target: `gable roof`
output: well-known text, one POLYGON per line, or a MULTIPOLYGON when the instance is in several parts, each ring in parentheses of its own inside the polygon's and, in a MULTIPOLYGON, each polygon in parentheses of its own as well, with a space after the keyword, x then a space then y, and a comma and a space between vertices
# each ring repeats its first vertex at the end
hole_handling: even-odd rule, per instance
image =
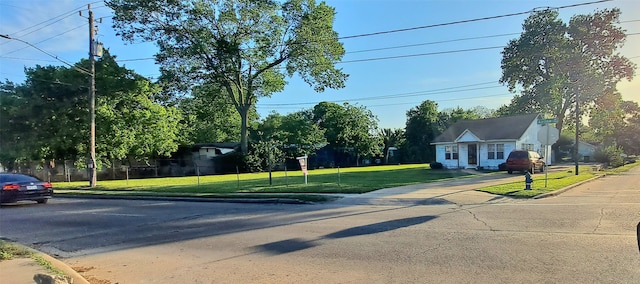
POLYGON ((455 123, 448 128, 441 134, 434 139, 431 143, 439 143, 454 142, 467 130, 480 139, 484 141, 491 140, 508 140, 512 139, 516 140, 522 137, 525 132, 538 116, 538 114, 527 114, 523 115, 519 115, 493 118, 489 118, 477 120, 462 120, 455 123))

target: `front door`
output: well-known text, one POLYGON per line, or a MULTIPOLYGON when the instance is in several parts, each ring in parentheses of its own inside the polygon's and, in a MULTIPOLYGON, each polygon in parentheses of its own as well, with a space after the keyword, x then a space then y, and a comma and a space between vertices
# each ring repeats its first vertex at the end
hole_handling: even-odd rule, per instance
POLYGON ((469 144, 468 147, 468 165, 477 165, 477 144, 469 144))

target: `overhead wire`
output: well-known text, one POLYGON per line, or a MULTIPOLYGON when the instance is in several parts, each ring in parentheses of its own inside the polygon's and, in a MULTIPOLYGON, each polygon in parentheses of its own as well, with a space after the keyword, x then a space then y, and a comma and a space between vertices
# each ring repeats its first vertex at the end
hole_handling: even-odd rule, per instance
MULTIPOLYGON (((376 32, 354 35, 339 37, 338 40, 373 36, 394 33, 410 31, 438 27, 468 23, 489 20, 520 15, 529 14, 535 11, 535 9, 527 11, 493 16, 485 17, 473 19, 456 21, 444 23, 435 24, 413 27, 407 28, 376 32)), ((555 10, 595 4, 613 1, 614 0, 601 0, 597 1, 587 2, 561 6, 550 8, 552 7, 547 7, 547 8, 555 10)))
MULTIPOLYGON (((12 37, 23 37, 29 34, 33 33, 53 24, 58 22, 72 15, 81 10, 84 10, 81 8, 86 7, 87 4, 81 6, 80 6, 69 11, 53 17, 46 20, 13 33, 9 34, 12 37), (27 33, 18 35, 18 34, 36 27, 44 24, 46 23, 48 24, 35 30, 27 33), (53 22, 49 23, 47 22, 54 20, 56 19, 57 19, 57 20, 53 22), (63 17, 59 19, 58 20, 59 17, 63 17)), ((90 4, 100 3, 104 1, 94 1, 96 2, 87 3, 90 4)))

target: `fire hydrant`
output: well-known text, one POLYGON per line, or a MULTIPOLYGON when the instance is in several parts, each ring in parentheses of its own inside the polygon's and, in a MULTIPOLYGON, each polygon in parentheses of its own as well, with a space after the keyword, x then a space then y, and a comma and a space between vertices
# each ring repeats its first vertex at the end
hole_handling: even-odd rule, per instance
POLYGON ((533 181, 533 180, 529 172, 526 172, 525 175, 525 190, 531 190, 531 184, 533 181))

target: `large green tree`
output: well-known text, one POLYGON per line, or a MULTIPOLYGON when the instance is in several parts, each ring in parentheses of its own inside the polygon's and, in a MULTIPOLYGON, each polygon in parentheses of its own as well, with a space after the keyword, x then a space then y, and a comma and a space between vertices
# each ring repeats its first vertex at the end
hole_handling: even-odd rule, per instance
MULTIPOLYGON (((38 66, 26 69, 26 83, 15 85, 8 82, 2 85, 2 105, 0 143, 3 152, 12 155, 6 159, 28 161, 53 160, 75 160, 83 163, 88 152, 89 128, 88 92, 86 76, 72 68, 56 66, 38 66)), ((176 108, 168 106, 158 101, 159 87, 131 70, 119 66, 109 52, 105 51, 104 56, 96 62, 96 87, 97 91, 96 110, 96 144, 98 159, 104 162, 127 158, 144 159, 157 156, 166 156, 177 149, 177 133, 180 114, 176 108)), ((76 65, 87 69, 88 60, 83 60, 76 65)))
POLYGON ((499 111, 500 115, 508 114, 536 112, 553 114, 559 120, 556 126, 561 132, 566 122, 565 118, 574 110, 577 103, 581 106, 589 105, 604 94, 614 92, 616 84, 623 79, 631 79, 634 74, 635 65, 617 52, 626 38, 624 31, 617 24, 620 13, 619 9, 602 10, 590 15, 575 15, 566 25, 559 17, 557 11, 548 9, 532 13, 524 22, 523 31, 519 38, 510 41, 507 47, 503 50, 502 67, 503 72, 500 82, 506 84, 512 92, 520 91, 512 100, 510 105, 502 107, 499 111))
POLYGON ((342 105, 328 102, 322 102, 313 107, 312 113, 314 122, 325 131, 325 136, 328 144, 337 151, 347 153, 352 153, 356 158, 356 163, 359 163, 361 158, 380 154, 382 142, 377 134, 377 125, 378 121, 371 111, 362 106, 356 106, 346 103, 342 105))
POLYGON ((285 78, 296 73, 317 91, 322 91, 326 88, 342 88, 347 77, 341 70, 334 67, 335 63, 341 60, 344 50, 333 27, 335 12, 333 8, 324 3, 316 4, 314 0, 292 0, 286 1, 264 0, 198 0, 176 1, 118 0, 112 0, 105 3, 115 11, 114 27, 125 41, 156 41, 159 47, 157 62, 162 65, 163 76, 169 80, 186 87, 206 83, 214 83, 222 85, 241 117, 241 147, 243 154, 248 152, 248 113, 260 97, 268 96, 283 89, 286 83, 285 78))
POLYGON ((318 125, 313 122, 310 111, 299 111, 285 115, 282 115, 276 112, 269 114, 260 124, 256 130, 255 141, 274 141, 283 152, 287 158, 293 158, 305 155, 313 155, 316 151, 327 143, 323 131, 318 125))
MULTIPOLYGON (((190 96, 181 97, 178 101, 178 105, 183 114, 183 119, 181 126, 180 142, 184 145, 190 145, 196 143, 229 142, 236 142, 240 141, 240 129, 241 121, 240 116, 233 105, 229 97, 220 95, 224 92, 221 88, 215 85, 208 84, 200 86, 194 88, 190 96)), ((257 118, 257 113, 253 109, 249 114, 250 122, 257 118)))
POLYGON ((436 136, 440 134, 442 130, 442 126, 439 117, 438 106, 436 102, 428 100, 415 107, 408 110, 406 114, 407 118, 405 130, 406 140, 406 145, 402 151, 404 160, 408 162, 430 162, 435 160, 435 147, 430 144, 436 136))

